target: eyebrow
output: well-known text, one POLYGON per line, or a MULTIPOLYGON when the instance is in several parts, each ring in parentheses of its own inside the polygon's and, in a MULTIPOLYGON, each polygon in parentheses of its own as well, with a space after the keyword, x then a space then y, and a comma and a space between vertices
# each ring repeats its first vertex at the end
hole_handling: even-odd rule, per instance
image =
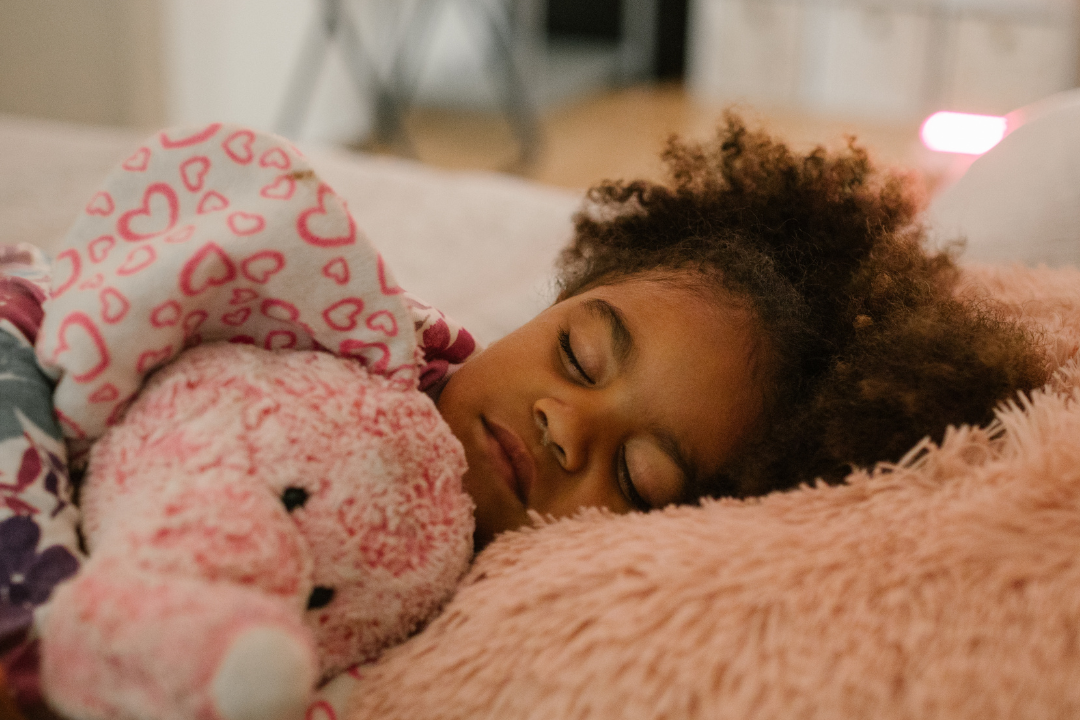
POLYGON ((610 333, 613 352, 617 362, 621 365, 626 363, 633 351, 634 347, 633 338, 627 326, 623 315, 620 310, 603 299, 594 298, 587 301, 584 305, 585 309, 592 314, 599 317, 607 323, 610 333))

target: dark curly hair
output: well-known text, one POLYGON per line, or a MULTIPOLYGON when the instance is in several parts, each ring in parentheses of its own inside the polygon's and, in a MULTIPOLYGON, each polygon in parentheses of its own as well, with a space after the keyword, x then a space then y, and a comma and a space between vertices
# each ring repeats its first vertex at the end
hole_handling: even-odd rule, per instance
POLYGON ((589 191, 584 208, 575 217, 576 235, 560 257, 560 300, 592 287, 651 272, 689 274, 697 285, 704 283, 749 308, 760 325, 769 358, 760 377, 766 404, 764 431, 719 475, 692 489, 694 495, 750 497, 821 478, 830 483, 840 482, 855 467, 896 460, 926 435, 939 442, 948 424, 986 424, 998 403, 1046 382, 1049 364, 1029 331, 995 314, 988 304, 956 297, 958 270, 949 252, 927 252, 917 216, 921 200, 911 176, 877 171, 853 138, 843 152, 831 153, 820 147, 802 156, 762 132, 749 130, 738 116, 728 112, 713 141, 699 145, 672 138, 663 156, 671 179, 664 185, 646 181, 603 183, 589 191))

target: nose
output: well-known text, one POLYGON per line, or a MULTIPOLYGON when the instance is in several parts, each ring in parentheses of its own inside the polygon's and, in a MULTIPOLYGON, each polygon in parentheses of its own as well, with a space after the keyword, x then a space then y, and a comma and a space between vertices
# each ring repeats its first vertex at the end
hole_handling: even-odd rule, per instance
POLYGON ((581 410, 559 400, 543 397, 535 402, 533 408, 533 418, 541 436, 541 444, 551 451, 562 468, 570 473, 585 467, 588 459, 589 444, 592 439, 589 420, 581 410))

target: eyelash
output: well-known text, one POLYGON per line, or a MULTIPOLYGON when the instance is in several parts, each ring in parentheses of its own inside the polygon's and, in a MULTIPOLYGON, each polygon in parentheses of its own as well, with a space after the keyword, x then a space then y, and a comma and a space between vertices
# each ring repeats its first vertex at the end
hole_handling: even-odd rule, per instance
POLYGON ((636 488, 630 475, 625 456, 625 446, 621 446, 617 461, 617 474, 619 489, 634 508, 647 513, 652 507, 641 497, 636 488))
MULTIPOLYGON (((616 476, 619 489, 629 503, 638 510, 646 512, 652 508, 639 494, 631 477, 625 456, 625 446, 621 446, 617 458, 616 476)), ((588 385, 592 385, 596 382, 587 374, 574 353, 570 339, 570 334, 568 330, 562 328, 558 333, 559 347, 576 374, 588 385)))
POLYGON ((558 334, 558 338, 559 344, 566 358, 575 371, 586 384, 590 385, 594 385, 595 381, 587 374, 574 353, 571 344, 569 331, 565 329, 561 329, 558 334))

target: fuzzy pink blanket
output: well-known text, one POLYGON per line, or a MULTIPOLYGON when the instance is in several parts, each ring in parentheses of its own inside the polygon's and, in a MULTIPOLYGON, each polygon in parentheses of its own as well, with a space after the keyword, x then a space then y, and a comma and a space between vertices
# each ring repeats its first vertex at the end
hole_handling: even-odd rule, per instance
POLYGON ((698 507, 616 517, 594 512, 501 537, 482 553, 452 603, 427 629, 367 668, 352 698, 351 719, 495 718, 786 718, 1048 719, 1080 717, 1080 292, 1080 271, 1013 268, 972 269, 966 283, 989 290, 1006 311, 1039 328, 1058 371, 1046 388, 1001 408, 991 427, 951 429, 940 448, 924 441, 896 466, 854 472, 842 487, 807 487, 753 501, 709 501, 698 507))

